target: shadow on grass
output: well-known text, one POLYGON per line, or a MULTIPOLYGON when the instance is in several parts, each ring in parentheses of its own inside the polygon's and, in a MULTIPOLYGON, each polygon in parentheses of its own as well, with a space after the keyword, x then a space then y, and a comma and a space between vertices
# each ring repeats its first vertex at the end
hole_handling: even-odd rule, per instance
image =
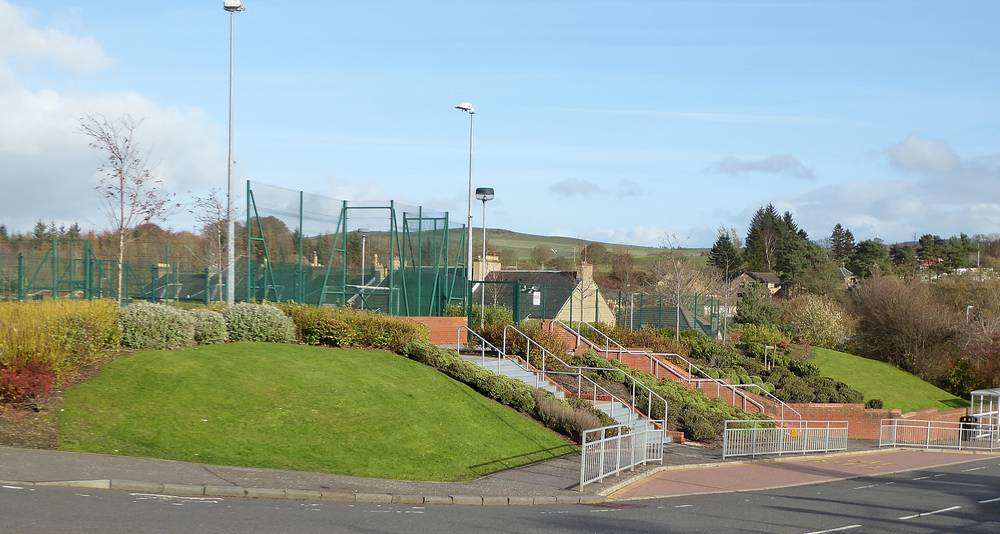
POLYGON ((554 459, 578 452, 576 446, 570 444, 566 444, 555 447, 543 449, 497 459, 482 463, 468 466, 469 470, 475 473, 479 476, 484 476, 498 471, 525 466, 525 465, 545 460, 554 459))
POLYGON ((964 399, 950 398, 952 399, 942 399, 938 401, 943 404, 952 408, 960 408, 969 406, 969 402, 964 399))

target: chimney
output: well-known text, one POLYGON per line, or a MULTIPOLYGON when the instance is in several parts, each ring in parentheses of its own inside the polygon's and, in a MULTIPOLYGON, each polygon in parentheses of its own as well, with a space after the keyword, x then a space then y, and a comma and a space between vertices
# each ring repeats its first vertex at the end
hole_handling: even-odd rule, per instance
POLYGON ((585 261, 582 261, 579 266, 577 273, 577 277, 582 281, 591 282, 593 281, 593 265, 585 261))

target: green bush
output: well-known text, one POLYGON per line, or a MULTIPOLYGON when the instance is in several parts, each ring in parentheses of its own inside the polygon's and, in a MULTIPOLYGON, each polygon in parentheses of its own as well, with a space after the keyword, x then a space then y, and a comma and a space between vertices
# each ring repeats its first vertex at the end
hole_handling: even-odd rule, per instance
POLYGON ((737 348, 747 355, 759 358, 764 358, 765 347, 769 345, 776 347, 778 351, 786 351, 790 342, 786 335, 775 326, 764 324, 741 324, 731 329, 737 340, 737 348))
POLYGON ((225 318, 221 313, 205 309, 196 309, 189 312, 194 322, 194 341, 198 344, 212 344, 225 343, 228 339, 228 332, 225 318))
POLYGON ((877 398, 873 398, 868 400, 865 404, 866 409, 883 409, 884 404, 882 400, 877 398))
POLYGON ((223 313, 226 323, 229 341, 248 341, 286 343, 295 342, 295 326, 291 319, 274 306, 267 304, 238 303, 225 309, 223 313))
POLYGON ((192 316, 183 310, 163 304, 137 302, 126 307, 121 317, 122 345, 134 349, 173 349, 195 345, 195 322, 192 316))
POLYGON ((298 339, 305 344, 341 347, 358 347, 383 349, 398 353, 408 344, 414 341, 427 339, 428 335, 425 327, 416 322, 367 311, 344 308, 320 307, 297 304, 285 304, 280 307, 294 322, 298 339))

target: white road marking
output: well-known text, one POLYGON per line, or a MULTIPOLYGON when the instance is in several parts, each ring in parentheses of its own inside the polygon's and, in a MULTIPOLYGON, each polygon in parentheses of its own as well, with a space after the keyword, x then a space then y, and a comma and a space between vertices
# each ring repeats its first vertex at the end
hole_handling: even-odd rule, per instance
POLYGON ((83 497, 89 497, 92 495, 88 494, 77 493, 74 495, 78 496, 83 497))
POLYGON ((681 508, 692 507, 695 505, 689 504, 682 504, 684 505, 679 505, 673 506, 676 508, 681 508))
POLYGON ((620 510, 612 509, 598 509, 596 510, 591 510, 589 511, 593 513, 612 512, 616 512, 620 510))
POLYGON ((217 503, 223 500, 221 497, 195 497, 179 496, 155 494, 143 493, 130 493, 131 496, 140 498, 136 500, 169 500, 176 499, 196 502, 217 503))
POLYGON ((940 473, 942 474, 936 474, 932 476, 934 477, 938 477, 945 476, 945 473, 940 473))
POLYGON ((895 484, 895 482, 891 482, 893 481, 889 482, 886 482, 885 485, 890 485, 895 484))
POLYGON ((929 476, 923 476, 921 477, 914 478, 911 480, 917 481, 927 479, 931 477, 929 476))
POLYGON ((20 490, 24 489, 23 487, 7 485, 3 485, 2 488, 7 489, 20 490))
POLYGON ((1000 501, 1000 497, 996 498, 994 498, 985 500, 981 500, 977 502, 981 504, 982 504, 995 502, 1000 501))
POLYGON ((853 488, 851 488, 855 490, 860 489, 864 489, 871 488, 876 486, 876 484, 869 484, 871 485, 867 485, 853 488))
POLYGON ((852 524, 854 525, 849 525, 841 527, 830 529, 818 531, 813 531, 806 534, 821 534, 840 531, 848 530, 861 527, 863 525, 857 524, 852 524))
POLYGON ((957 505, 950 507, 941 509, 933 511, 904 516, 897 518, 903 520, 926 516, 955 510, 962 507, 957 505))
POLYGON ((989 466, 982 466, 980 467, 971 468, 967 469, 963 469, 962 472, 966 472, 975 471, 987 468, 989 466))

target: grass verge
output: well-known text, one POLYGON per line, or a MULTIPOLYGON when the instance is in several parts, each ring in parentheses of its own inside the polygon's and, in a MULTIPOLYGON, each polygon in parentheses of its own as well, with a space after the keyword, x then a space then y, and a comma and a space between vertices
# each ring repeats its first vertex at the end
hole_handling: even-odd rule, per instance
POLYGON ((388 352, 256 343, 238 343, 169 351, 148 351, 125 356, 107 365, 95 378, 67 390, 59 415, 60 449, 171 459, 217 464, 302 470, 409 480, 461 480, 574 452, 574 446, 532 420, 485 397, 429 367, 388 352))
POLYGON ((833 350, 822 348, 816 348, 812 360, 821 370, 821 374, 843 382, 863 393, 866 400, 877 398, 882 400, 885 408, 899 408, 905 412, 928 408, 944 409, 967 406, 968 402, 949 393, 915 376, 887 363, 833 350))

